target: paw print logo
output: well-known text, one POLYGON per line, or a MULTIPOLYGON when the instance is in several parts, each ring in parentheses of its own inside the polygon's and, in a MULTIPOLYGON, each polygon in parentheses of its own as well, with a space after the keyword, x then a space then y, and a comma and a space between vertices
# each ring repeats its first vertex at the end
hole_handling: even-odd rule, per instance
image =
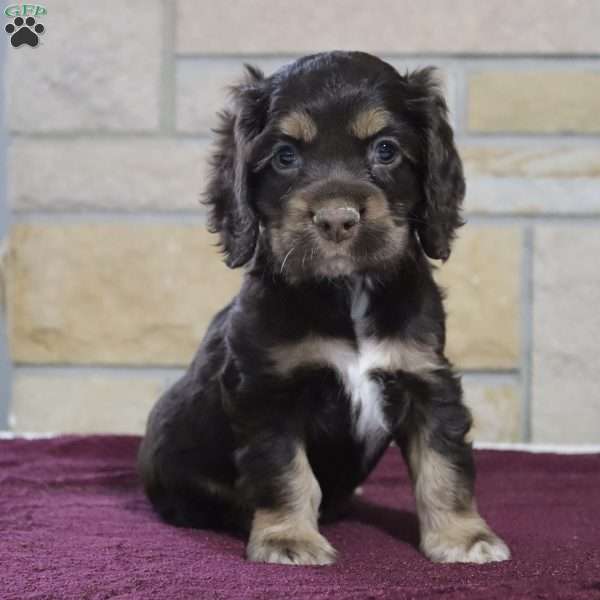
POLYGON ((16 17, 13 22, 6 25, 5 30, 8 34, 12 34, 10 40, 13 47, 18 47, 24 44, 34 47, 38 46, 39 40, 38 34, 42 34, 46 28, 40 23, 36 24, 34 17, 29 17, 25 20, 20 17, 16 17))

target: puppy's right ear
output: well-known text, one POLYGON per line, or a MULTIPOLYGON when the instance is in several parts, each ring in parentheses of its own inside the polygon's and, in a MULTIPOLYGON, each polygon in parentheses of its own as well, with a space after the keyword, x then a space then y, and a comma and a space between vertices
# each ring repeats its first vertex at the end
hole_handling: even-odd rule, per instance
POLYGON ((263 73, 255 67, 246 65, 247 79, 240 84, 231 88, 233 107, 220 114, 221 126, 214 130, 217 136, 216 146, 211 159, 211 170, 205 194, 204 202, 209 211, 208 222, 209 230, 213 233, 218 233, 226 264, 232 268, 243 266, 252 258, 256 245, 259 229, 257 216, 252 206, 248 178, 248 164, 249 148, 252 141, 262 130, 265 126, 269 98, 265 79, 263 73))

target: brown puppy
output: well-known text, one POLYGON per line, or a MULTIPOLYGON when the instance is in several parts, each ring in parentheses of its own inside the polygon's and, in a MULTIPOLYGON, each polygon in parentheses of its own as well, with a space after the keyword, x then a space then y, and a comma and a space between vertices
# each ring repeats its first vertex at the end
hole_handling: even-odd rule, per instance
POLYGON ((158 512, 170 523, 203 527, 242 526, 250 532, 247 554, 251 560, 295 564, 333 563, 335 552, 318 530, 319 517, 336 510, 368 475, 393 438, 407 461, 415 489, 423 552, 434 561, 484 562, 508 559, 510 551, 479 516, 473 496, 474 470, 471 447, 464 439, 472 421, 463 403, 460 382, 445 356, 445 314, 428 258, 448 259, 465 189, 461 164, 446 117, 446 106, 430 69, 402 75, 381 60, 363 53, 333 52, 306 57, 266 78, 251 67, 247 81, 233 89, 234 110, 224 113, 207 193, 211 229, 219 233, 228 266, 248 265, 240 294, 214 318, 198 353, 185 376, 162 397, 152 412, 140 453, 140 468, 147 492, 158 512))

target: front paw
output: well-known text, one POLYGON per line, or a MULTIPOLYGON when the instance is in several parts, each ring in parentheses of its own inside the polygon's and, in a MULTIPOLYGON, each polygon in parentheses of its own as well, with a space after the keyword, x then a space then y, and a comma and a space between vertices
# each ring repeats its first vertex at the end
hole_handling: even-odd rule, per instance
POLYGON ((329 565, 335 563, 336 552, 326 539, 316 531, 298 532, 283 532, 256 537, 252 536, 247 546, 247 556, 249 560, 256 562, 262 562, 292 565, 329 565))
POLYGON ((432 532, 424 536, 421 546, 423 552, 431 561, 443 563, 452 563, 456 562, 481 564, 491 562, 504 561, 510 559, 510 550, 503 540, 486 527, 478 532, 465 534, 456 530, 432 532))

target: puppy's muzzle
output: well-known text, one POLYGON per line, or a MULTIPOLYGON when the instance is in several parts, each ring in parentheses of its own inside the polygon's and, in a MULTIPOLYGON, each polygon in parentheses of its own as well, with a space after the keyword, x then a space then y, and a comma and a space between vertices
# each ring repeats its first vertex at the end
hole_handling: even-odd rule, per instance
POLYGON ((319 209, 313 217, 313 221, 322 238, 329 241, 340 243, 351 238, 355 235, 361 218, 358 210, 349 206, 343 206, 341 207, 327 207, 319 209))

